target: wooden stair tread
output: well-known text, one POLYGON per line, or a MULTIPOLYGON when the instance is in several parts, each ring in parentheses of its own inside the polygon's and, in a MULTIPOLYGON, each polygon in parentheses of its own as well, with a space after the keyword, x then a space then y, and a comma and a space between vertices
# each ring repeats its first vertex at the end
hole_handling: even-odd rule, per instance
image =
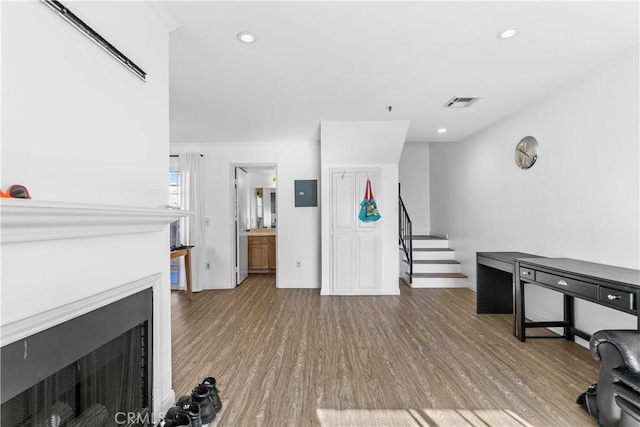
POLYGON ((436 236, 426 235, 413 235, 412 238, 412 240, 448 240, 445 238, 436 236))
POLYGON ((414 273, 412 278, 467 278, 469 277, 464 274, 460 273, 414 273))
POLYGON ((415 264, 460 264, 460 262, 456 260, 413 260, 414 265, 415 264))
POLYGON ((424 252, 435 251, 453 251, 453 249, 449 248, 412 248, 413 251, 420 251, 424 252))

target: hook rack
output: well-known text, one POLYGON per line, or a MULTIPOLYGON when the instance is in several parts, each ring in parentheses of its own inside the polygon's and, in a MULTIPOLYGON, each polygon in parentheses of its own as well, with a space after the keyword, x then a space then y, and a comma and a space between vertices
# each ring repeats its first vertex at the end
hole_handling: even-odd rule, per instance
POLYGON ((367 175, 367 177, 369 177, 369 173, 375 173, 367 170, 362 170, 364 171, 343 171, 341 178, 343 180, 346 173, 346 172, 355 173, 366 173, 367 175))

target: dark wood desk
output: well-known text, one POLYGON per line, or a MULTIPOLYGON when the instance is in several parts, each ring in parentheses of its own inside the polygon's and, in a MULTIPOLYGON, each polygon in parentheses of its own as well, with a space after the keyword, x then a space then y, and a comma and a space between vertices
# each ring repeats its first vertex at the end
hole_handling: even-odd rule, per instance
POLYGON ((187 297, 190 301, 192 297, 191 270, 191 264, 190 251, 193 246, 186 246, 180 248, 172 249, 170 253, 170 259, 172 259, 184 256, 185 260, 186 289, 187 297))
POLYGON ((477 314, 513 314, 514 286, 514 263, 516 258, 534 258, 539 256, 530 254, 518 252, 477 252, 477 273, 476 288, 477 314))
MULTIPOLYGON (((640 296, 640 271, 565 258, 517 258, 514 263, 517 274, 515 282, 516 305, 514 314, 515 336, 521 341, 526 341, 526 328, 551 327, 564 327, 564 337, 568 340, 573 340, 575 335, 588 340, 589 334, 576 328, 574 322, 574 298, 578 298, 638 316, 638 300, 640 296), (525 322, 525 284, 531 284, 562 292, 564 300, 564 316, 563 321, 525 322)), ((640 330, 640 316, 636 327, 640 330)))

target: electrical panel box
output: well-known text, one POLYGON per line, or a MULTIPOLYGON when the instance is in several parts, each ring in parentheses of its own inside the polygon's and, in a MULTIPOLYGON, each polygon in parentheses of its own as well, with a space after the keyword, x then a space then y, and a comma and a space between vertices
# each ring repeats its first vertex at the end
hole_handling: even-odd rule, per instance
POLYGON ((295 207, 317 207, 317 180, 294 180, 295 192, 295 207))

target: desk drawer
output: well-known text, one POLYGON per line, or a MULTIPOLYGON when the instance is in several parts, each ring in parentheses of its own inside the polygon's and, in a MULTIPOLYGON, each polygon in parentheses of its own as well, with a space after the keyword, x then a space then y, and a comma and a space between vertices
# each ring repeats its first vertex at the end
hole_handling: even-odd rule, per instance
POLYGON ((533 270, 525 267, 520 267, 520 269, 519 273, 520 277, 525 278, 532 280, 535 280, 535 273, 537 273, 533 270))
POLYGON ((627 291, 618 290, 602 286, 600 286, 598 300, 609 306, 617 307, 629 310, 633 310, 636 308, 635 293, 627 291))
POLYGON ((561 291, 596 300, 598 297, 598 286, 594 284, 571 279, 537 271, 535 281, 557 288, 561 291))

